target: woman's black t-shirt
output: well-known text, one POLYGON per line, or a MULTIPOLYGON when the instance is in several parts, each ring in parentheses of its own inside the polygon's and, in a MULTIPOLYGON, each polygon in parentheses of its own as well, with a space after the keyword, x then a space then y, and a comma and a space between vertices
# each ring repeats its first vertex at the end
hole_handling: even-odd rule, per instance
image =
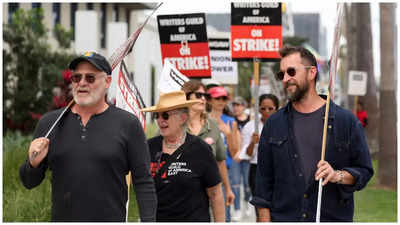
POLYGON ((183 148, 182 153, 169 155, 162 152, 162 136, 158 136, 148 140, 151 158, 150 170, 155 182, 158 201, 157 214, 156 222, 210 222, 209 205, 209 200, 206 189, 214 186, 221 182, 221 178, 215 158, 209 145, 198 137, 188 134, 187 135, 185 142, 180 148, 183 148), (175 157, 169 165, 165 165, 166 161, 171 157, 175 157), (169 166, 161 170, 162 174, 156 176, 158 170, 164 166, 169 166))

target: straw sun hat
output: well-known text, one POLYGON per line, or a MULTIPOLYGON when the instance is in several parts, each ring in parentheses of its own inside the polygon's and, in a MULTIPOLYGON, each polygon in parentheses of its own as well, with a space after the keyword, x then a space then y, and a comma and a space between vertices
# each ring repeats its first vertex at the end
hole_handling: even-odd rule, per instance
POLYGON ((146 112, 161 112, 173 110, 175 109, 189 107, 194 104, 199 103, 202 101, 200 100, 186 100, 186 95, 184 91, 175 91, 171 92, 165 93, 160 94, 160 97, 158 102, 155 106, 147 107, 148 108, 141 109, 141 111, 146 112))

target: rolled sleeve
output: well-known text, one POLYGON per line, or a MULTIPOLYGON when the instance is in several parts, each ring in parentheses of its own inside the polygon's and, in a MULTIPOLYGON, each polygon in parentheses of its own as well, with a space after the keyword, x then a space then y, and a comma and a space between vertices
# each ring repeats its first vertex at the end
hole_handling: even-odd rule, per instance
POLYGON ((361 125, 358 121, 353 121, 352 128, 352 132, 350 144, 350 149, 352 152, 351 160, 352 164, 351 166, 345 167, 342 169, 348 172, 354 177, 355 183, 352 185, 339 185, 342 195, 345 199, 351 197, 353 192, 358 191, 364 188, 373 175, 374 171, 372 165, 368 147, 364 131, 361 125))

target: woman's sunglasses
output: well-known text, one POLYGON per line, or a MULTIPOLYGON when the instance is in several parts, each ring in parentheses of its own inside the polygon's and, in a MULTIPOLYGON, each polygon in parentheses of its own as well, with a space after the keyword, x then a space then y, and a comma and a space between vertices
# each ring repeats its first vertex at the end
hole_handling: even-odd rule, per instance
MULTIPOLYGON (((296 74, 296 69, 293 67, 288 67, 286 70, 286 72, 289 76, 294 77, 296 74)), ((279 80, 283 80, 285 73, 285 71, 279 71, 276 75, 276 79, 279 80)), ((310 68, 314 66, 312 66, 304 66, 304 68, 310 68)))
POLYGON ((187 96, 187 100, 191 99, 190 98, 190 95, 193 94, 195 94, 195 97, 198 99, 200 99, 204 96, 205 99, 208 100, 211 98, 210 94, 206 93, 198 92, 190 92, 185 96, 187 96))
POLYGON ((152 115, 153 119, 157 120, 160 116, 165 120, 168 120, 171 115, 176 114, 179 112, 168 111, 164 111, 166 112, 154 112, 152 115))
MULTIPOLYGON (((84 78, 87 83, 93 84, 96 80, 96 75, 92 74, 87 74, 83 76, 86 78, 84 78)), ((71 79, 71 81, 75 83, 79 83, 82 79, 83 75, 81 74, 73 74, 70 79, 71 79)))

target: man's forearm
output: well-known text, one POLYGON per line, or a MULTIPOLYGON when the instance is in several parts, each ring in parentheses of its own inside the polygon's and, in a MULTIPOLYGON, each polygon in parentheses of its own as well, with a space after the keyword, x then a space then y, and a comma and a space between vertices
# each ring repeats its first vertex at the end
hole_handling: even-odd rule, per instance
POLYGON ((268 208, 257 208, 258 214, 257 222, 271 222, 270 211, 270 209, 268 208))

